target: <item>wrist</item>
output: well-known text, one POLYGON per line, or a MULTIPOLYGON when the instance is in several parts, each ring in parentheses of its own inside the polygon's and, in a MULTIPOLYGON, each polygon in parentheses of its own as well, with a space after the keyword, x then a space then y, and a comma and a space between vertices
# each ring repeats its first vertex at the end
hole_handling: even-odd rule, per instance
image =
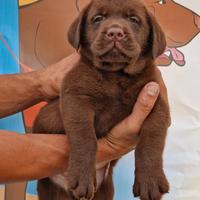
POLYGON ((124 146, 120 145, 118 146, 106 137, 102 138, 98 140, 98 144, 97 161, 97 169, 103 168, 103 167, 107 165, 110 161, 118 159, 122 156, 127 153, 133 149, 134 149, 133 145, 131 149, 130 145, 128 148, 125 144, 124 146))
POLYGON ((43 100, 46 100, 53 99, 58 96, 58 91, 56 87, 54 87, 54 80, 52 80, 52 78, 47 74, 46 69, 42 69, 37 71, 36 71, 34 75, 37 79, 38 80, 37 85, 38 85, 37 89, 40 96, 43 100))
POLYGON ((113 132, 111 131, 110 133, 99 141, 104 153, 104 156, 107 162, 110 161, 117 159, 135 149, 139 139, 139 136, 135 134, 134 136, 132 133, 131 138, 133 139, 130 139, 130 135, 127 135, 127 137, 124 136, 119 138, 115 131, 113 132))
POLYGON ((134 135, 136 136, 130 135, 133 137, 127 136, 128 137, 122 136, 124 137, 117 137, 114 133, 113 135, 111 131, 105 138, 107 145, 112 149, 115 154, 119 157, 123 156, 123 155, 128 153, 134 149, 135 149, 136 146, 139 138, 139 136, 134 135))
POLYGON ((136 145, 132 146, 134 145, 129 145, 123 144, 125 145, 118 144, 118 145, 116 144, 112 141, 107 140, 110 147, 111 148, 113 149, 113 155, 115 155, 115 158, 118 159, 125 155, 131 151, 134 150, 135 146, 136 145))
POLYGON ((15 75, 15 78, 18 79, 16 82, 20 82, 19 86, 20 88, 20 84, 24 86, 21 88, 25 90, 24 91, 22 89, 21 92, 23 91, 24 92, 22 93, 26 92, 26 99, 30 99, 36 103, 42 101, 44 99, 41 90, 42 86, 42 82, 41 80, 39 71, 35 71, 31 72, 20 74, 15 75))
POLYGON ((45 97, 42 90, 44 89, 42 89, 43 87, 43 83, 41 75, 41 71, 43 70, 37 70, 39 71, 35 71, 23 74, 29 76, 29 79, 31 79, 30 81, 32 84, 32 88, 34 89, 34 93, 32 93, 36 96, 34 97, 41 100, 41 101, 45 99, 45 97))

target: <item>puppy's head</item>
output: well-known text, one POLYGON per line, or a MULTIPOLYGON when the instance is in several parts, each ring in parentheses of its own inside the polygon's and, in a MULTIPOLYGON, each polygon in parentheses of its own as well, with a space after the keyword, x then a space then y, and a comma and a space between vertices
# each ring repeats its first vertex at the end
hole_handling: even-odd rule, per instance
POLYGON ((93 0, 80 14, 76 20, 74 21, 69 30, 68 37, 69 41, 74 48, 78 49, 80 48, 82 55, 87 57, 92 62, 94 66, 102 70, 113 71, 123 70, 129 74, 133 74, 139 72, 144 68, 146 60, 151 59, 151 60, 162 54, 166 46, 165 36, 159 25, 154 17, 147 9, 142 1, 138 0, 93 0))

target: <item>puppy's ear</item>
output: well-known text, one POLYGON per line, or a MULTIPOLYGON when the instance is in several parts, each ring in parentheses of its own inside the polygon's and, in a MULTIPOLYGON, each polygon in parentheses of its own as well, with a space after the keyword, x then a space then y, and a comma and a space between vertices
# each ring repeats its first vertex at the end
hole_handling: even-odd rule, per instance
POLYGON ((164 33, 157 21, 153 14, 149 11, 148 12, 149 24, 151 28, 150 37, 151 42, 152 54, 153 59, 157 58, 159 56, 165 51, 166 47, 166 38, 164 33))
POLYGON ((80 48, 81 44, 82 35, 80 34, 84 34, 83 32, 83 28, 85 23, 86 17, 89 6, 86 7, 81 11, 79 15, 74 21, 71 25, 68 32, 68 40, 71 45, 77 50, 80 48))

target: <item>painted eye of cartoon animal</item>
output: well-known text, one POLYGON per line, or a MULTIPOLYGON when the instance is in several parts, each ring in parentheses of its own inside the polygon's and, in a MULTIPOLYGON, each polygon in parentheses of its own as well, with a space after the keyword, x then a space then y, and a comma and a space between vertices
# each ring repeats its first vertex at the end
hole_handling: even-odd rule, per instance
POLYGON ((156 3, 162 4, 161 5, 166 3, 166 0, 160 0, 156 3))
MULTIPOLYGON (((90 0, 74 0, 74 5, 70 7, 68 5, 68 1, 62 0, 60 4, 55 4, 55 1, 43 0, 19 0, 21 4, 29 2, 38 2, 27 6, 23 6, 20 10, 20 26, 21 38, 24 34, 28 31, 21 31, 24 30, 29 30, 28 32, 32 34, 31 38, 34 38, 27 43, 25 39, 22 46, 24 48, 23 52, 36 52, 36 54, 33 61, 37 62, 37 66, 50 64, 57 61, 66 55, 66 51, 69 52, 69 45, 67 46, 65 42, 66 40, 64 32, 66 32, 67 28, 71 20, 66 13, 66 7, 71 11, 70 16, 75 15, 79 9, 81 10, 90 0), (52 7, 55 13, 59 13, 59 15, 51 15, 51 9, 49 9, 49 17, 44 19, 42 14, 46 7, 52 7), (30 32, 30 25, 27 19, 34 21, 30 32), (32 13, 38 13, 37 17, 32 13), (27 51, 26 46, 31 51, 27 51), (57 43, 55 46, 55 39, 57 43), (54 28, 59 26, 59 28, 54 28)), ((184 46, 193 40, 200 31, 200 16, 189 9, 172 0, 143 0, 159 21, 161 26, 165 32, 167 41, 167 52, 159 58, 157 64, 167 66, 173 63, 177 64, 179 66, 184 66, 186 61, 184 55, 179 48, 184 46)), ((36 66, 28 58, 25 63, 36 66)), ((27 56, 23 56, 24 60, 27 56)))

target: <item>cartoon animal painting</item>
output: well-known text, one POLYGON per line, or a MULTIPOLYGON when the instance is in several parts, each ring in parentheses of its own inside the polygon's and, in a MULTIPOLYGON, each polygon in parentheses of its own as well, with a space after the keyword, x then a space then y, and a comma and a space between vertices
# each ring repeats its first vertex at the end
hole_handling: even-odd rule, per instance
MULTIPOLYGON (((72 20, 89 0, 74 0, 70 3, 65 0, 60 0, 59 4, 52 0, 19 0, 19 4, 20 8, 19 13, 20 35, 20 57, 19 62, 21 65, 22 72, 27 72, 36 69, 47 66, 58 61, 62 58, 70 54, 73 50, 67 42, 66 35, 68 28, 72 20), (26 66, 32 66, 30 68, 26 66)), ((167 40, 167 48, 164 54, 157 59, 157 64, 163 66, 167 66, 174 62, 179 66, 184 66, 186 62, 185 57, 179 48, 188 44, 200 31, 200 16, 188 9, 172 0, 144 0, 149 8, 159 21, 166 34, 167 40)), ((38 110, 44 104, 41 104, 25 111, 24 117, 27 127, 31 127, 34 118, 33 115, 36 115, 38 110)), ((3 38, 1 38, 2 42, 3 38)))
POLYGON ((70 1, 64 0, 59 0, 59 4, 56 0, 40 0, 32 4, 21 7, 19 11, 20 29, 20 45, 21 43, 20 52, 20 57, 21 61, 27 65, 32 66, 36 68, 44 67, 58 61, 69 54, 74 51, 72 47, 68 44, 67 39, 67 32, 70 25, 73 20, 78 14, 79 12, 77 7, 82 8, 82 6, 87 4, 90 0, 83 0, 79 1, 75 0, 70 1))
POLYGON ((149 8, 156 17, 160 23, 165 32, 167 39, 167 48, 165 53, 157 59, 157 64, 167 66, 174 62, 179 66, 184 66, 186 61, 184 54, 177 48, 187 45, 200 31, 200 16, 195 13, 187 8, 177 3, 172 0, 144 0, 149 8))
MULTIPOLYGON (((15 60, 21 65, 22 72, 28 72, 39 68, 48 66, 48 65, 56 62, 62 58, 70 54, 73 50, 68 44, 66 40, 66 34, 69 26, 75 17, 85 4, 86 4, 91 0, 61 0, 57 1, 53 0, 18 0, 19 4, 20 41, 20 58, 18 59, 13 53, 11 47, 5 42, 5 38, 0 34, 0 40, 10 52, 15 60)), ((179 66, 184 66, 187 61, 184 55, 181 51, 180 48, 191 42, 200 32, 200 16, 191 10, 177 3, 173 0, 144 0, 149 8, 156 17, 165 31, 167 38, 167 48, 165 53, 157 59, 157 65, 167 66, 174 62, 179 66)), ((24 113, 25 124, 27 129, 31 128, 34 118, 40 109, 45 103, 42 103, 28 109, 24 113)), ((24 199, 25 194, 22 194, 19 199, 24 199)), ((9 199, 9 195, 5 194, 5 199, 9 199)), ((20 191, 25 189, 18 189, 20 191)), ((13 187, 11 193, 13 193, 13 187)))
MULTIPOLYGON (((29 3, 25 0, 20 0, 19 18, 20 32, 20 62, 22 71, 25 72, 45 67, 51 64, 56 62, 65 57, 74 51, 67 41, 67 34, 68 28, 75 17, 77 16, 80 9, 90 1, 88 0, 82 0, 80 1, 74 0, 70 2, 66 0, 59 0, 59 4, 56 0, 30 0, 29 3)), ((24 111, 23 113, 26 130, 29 131, 38 112, 46 103, 40 103, 24 111)))
MULTIPOLYGON (((72 52, 71 46, 67 44, 66 37, 67 30, 72 20, 78 13, 78 8, 81 9, 89 0, 74 0, 70 3, 65 0, 60 0, 59 4, 52 0, 40 0, 28 6, 22 7, 20 10, 20 23, 21 45, 21 60, 25 63, 31 66, 38 66, 42 67, 57 61, 72 52)), ((157 59, 157 64, 160 65, 167 66, 174 62, 179 66, 184 66, 186 61, 184 55, 179 48, 184 46, 190 42, 200 31, 200 16, 187 8, 179 4, 172 0, 144 0, 149 8, 159 21, 166 34, 168 46, 165 53, 157 59)))
MULTIPOLYGON (((78 13, 90 0, 72 0, 71 2, 64 0, 59 0, 59 4, 54 0, 31 0, 31 4, 27 5, 25 0, 20 0, 21 4, 21 7, 19 11, 20 33, 20 61, 23 63, 36 69, 47 66, 58 61, 64 57, 70 54, 73 50, 67 41, 66 36, 69 26, 78 13)), ((179 48, 188 44, 200 31, 200 18, 197 14, 172 0, 144 0, 149 8, 159 21, 166 34, 167 40, 167 47, 166 52, 157 59, 157 64, 163 66, 167 66, 174 62, 179 66, 184 66, 186 62, 185 57, 179 48)), ((25 120, 26 124, 30 127, 34 117, 29 117, 33 115, 32 109, 26 111, 25 120)), ((22 65, 23 72, 28 70, 22 65)), ((34 110, 38 110, 39 108, 36 106, 34 110)), ((34 111, 35 115, 38 111, 34 111)))

